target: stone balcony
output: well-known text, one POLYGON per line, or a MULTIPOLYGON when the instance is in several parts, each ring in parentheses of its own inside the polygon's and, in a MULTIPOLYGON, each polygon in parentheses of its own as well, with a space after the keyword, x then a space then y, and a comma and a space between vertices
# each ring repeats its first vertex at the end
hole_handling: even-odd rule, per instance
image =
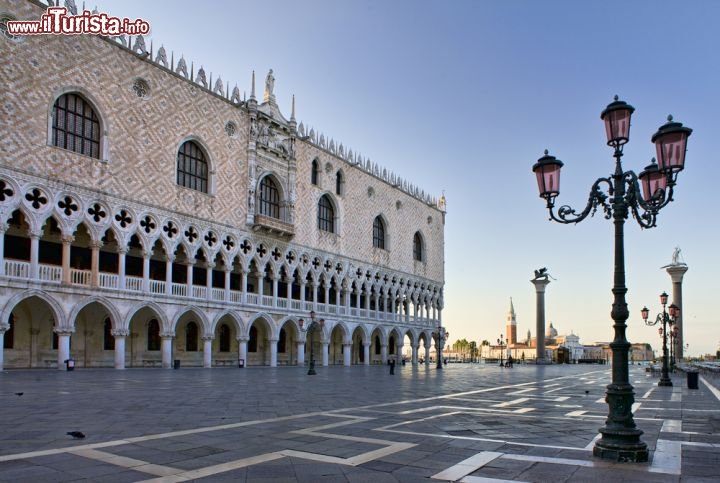
POLYGON ((294 236, 294 226, 279 219, 264 215, 256 214, 254 218, 254 223, 252 227, 253 231, 259 232, 288 240, 294 236))

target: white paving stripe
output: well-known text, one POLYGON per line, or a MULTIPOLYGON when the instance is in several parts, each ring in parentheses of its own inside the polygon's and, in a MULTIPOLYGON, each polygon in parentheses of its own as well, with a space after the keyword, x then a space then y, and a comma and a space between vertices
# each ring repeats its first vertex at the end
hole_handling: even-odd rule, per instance
POLYGON ((679 475, 681 474, 681 446, 682 442, 676 441, 658 440, 656 444, 656 448, 654 453, 652 462, 648 471, 655 473, 661 473, 679 475))
POLYGON ((602 404, 606 403, 605 398, 603 397, 595 401, 597 403, 604 403, 602 404))
POLYGON ((567 400, 571 398, 568 396, 561 396, 556 398, 552 401, 558 402, 562 402, 567 400))
POLYGON ((517 399, 497 404, 492 405, 492 407, 506 407, 508 406, 520 404, 530 400, 529 398, 519 398, 517 399))
POLYGON ((666 419, 663 423, 661 430, 661 432, 681 433, 682 429, 682 420, 674 420, 666 419))
POLYGON ((565 416, 572 417, 574 417, 581 416, 587 412, 588 411, 582 410, 575 410, 577 411, 572 411, 565 414, 565 416))
POLYGON ((492 461, 503 455, 502 453, 485 451, 470 457, 443 471, 432 476, 433 479, 437 479, 449 481, 456 481, 466 476, 492 461))
POLYGON ((720 391, 716 388, 703 377, 699 377, 700 381, 707 387, 718 400, 720 400, 720 391))
POLYGON ((166 466, 153 464, 146 461, 139 460, 90 449, 84 449, 86 450, 72 451, 69 453, 79 456, 114 465, 157 476, 169 476, 184 472, 184 470, 166 466))
POLYGON ((655 387, 653 387, 647 391, 641 398, 642 399, 647 399, 650 395, 655 389, 655 387))
POLYGON ((526 388, 528 389, 523 389, 521 390, 508 393, 510 395, 516 395, 523 394, 529 392, 538 390, 538 388, 526 388))
POLYGON ((631 407, 631 412, 633 413, 637 412, 637 411, 640 407, 642 403, 636 402, 631 407))
POLYGON ((461 480, 460 479, 461 483, 521 483, 532 483, 530 482, 524 482, 520 480, 507 480, 503 479, 491 478, 472 476, 467 476, 461 480))
POLYGON ((216 474, 230 471, 286 457, 281 452, 276 452, 237 460, 229 462, 188 471, 182 472, 174 475, 146 480, 140 483, 173 483, 191 480, 211 476, 216 474))
POLYGON ((519 461, 549 463, 558 464, 588 467, 593 467, 597 465, 592 461, 575 459, 563 458, 547 457, 528 455, 504 454, 502 458, 519 461))
POLYGON ((525 413, 534 411, 536 408, 526 407, 525 408, 521 408, 514 411, 513 411, 514 413, 523 414, 525 413))

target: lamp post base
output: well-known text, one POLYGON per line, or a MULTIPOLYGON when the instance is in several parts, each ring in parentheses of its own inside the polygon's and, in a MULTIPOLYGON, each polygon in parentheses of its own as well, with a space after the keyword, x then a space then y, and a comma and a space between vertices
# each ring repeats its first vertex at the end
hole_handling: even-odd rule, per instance
POLYGON ((668 378, 661 378, 658 383, 658 386, 661 387, 672 387, 673 385, 672 381, 668 378))
POLYGON ((596 443, 593 449, 593 455, 600 458, 620 462, 635 462, 639 463, 648 461, 649 455, 646 443, 642 442, 639 438, 643 431, 636 429, 627 429, 609 430, 601 427, 600 432, 603 436, 596 443))

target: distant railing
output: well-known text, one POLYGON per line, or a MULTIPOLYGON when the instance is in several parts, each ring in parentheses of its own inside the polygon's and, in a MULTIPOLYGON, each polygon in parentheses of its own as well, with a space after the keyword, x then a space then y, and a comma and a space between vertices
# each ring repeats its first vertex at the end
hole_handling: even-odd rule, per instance
POLYGON ((62 266, 41 264, 38 267, 38 278, 44 281, 61 282, 62 278, 62 266))
POLYGON ((117 289, 119 286, 119 276, 116 274, 101 272, 99 274, 99 286, 103 288, 108 288, 117 289))
MULTIPOLYGON (((270 295, 261 295, 254 293, 245 293, 245 304, 271 308, 277 308, 291 313, 304 314, 314 310, 319 314, 330 316, 357 317, 388 321, 394 321, 398 323, 430 328, 436 327, 438 322, 436 319, 419 318, 387 312, 354 307, 339 306, 327 303, 313 303, 312 301, 290 300, 285 297, 274 297, 270 295)), ((29 279, 31 263, 23 260, 4 259, 4 276, 11 278, 29 279)), ((38 281, 60 283, 62 280, 62 266, 46 264, 38 264, 38 281)), ((213 287, 210 292, 211 300, 236 304, 243 304, 243 292, 229 289, 229 299, 225 299, 226 289, 213 287)), ((114 273, 98 272, 98 284, 101 289, 119 290, 120 275, 114 273)), ((70 269, 70 281, 72 285, 90 286, 92 274, 91 270, 70 269)), ((125 290, 137 292, 144 291, 142 277, 125 275, 125 290)), ((150 293, 160 295, 166 294, 166 281, 149 279, 148 289, 150 293)), ((188 297, 188 285, 183 283, 171 283, 170 294, 179 297, 188 297)), ((192 286, 191 297, 201 299, 207 299, 207 286, 192 286)))
POLYGON ((70 269, 70 279, 72 284, 78 285, 90 286, 91 270, 86 270, 70 269))

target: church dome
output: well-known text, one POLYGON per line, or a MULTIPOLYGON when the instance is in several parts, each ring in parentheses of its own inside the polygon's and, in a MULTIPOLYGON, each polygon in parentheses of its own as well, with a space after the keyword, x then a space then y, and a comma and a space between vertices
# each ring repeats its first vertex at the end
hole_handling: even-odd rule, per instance
POLYGON ((553 327, 552 323, 550 323, 548 328, 546 331, 546 337, 549 338, 553 338, 557 337, 558 333, 557 330, 553 327))

